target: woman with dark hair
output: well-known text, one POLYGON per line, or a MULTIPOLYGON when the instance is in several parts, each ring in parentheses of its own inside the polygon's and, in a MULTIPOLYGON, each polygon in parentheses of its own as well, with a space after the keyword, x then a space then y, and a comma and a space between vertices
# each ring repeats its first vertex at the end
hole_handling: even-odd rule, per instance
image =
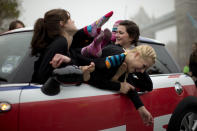
POLYGON ((131 45, 137 46, 137 44, 139 39, 140 33, 138 25, 134 22, 129 20, 122 20, 119 24, 117 29, 119 30, 116 30, 116 39, 115 44, 120 45, 124 48, 126 49, 131 48, 131 45), (123 38, 128 38, 127 41, 122 41, 125 39, 123 38))
MULTIPOLYGON (((38 83, 42 84, 46 82, 49 77, 52 76, 53 70, 56 68, 64 67, 71 64, 76 64, 69 58, 70 56, 69 49, 71 45, 74 34, 78 31, 75 25, 73 20, 70 17, 70 13, 67 11, 63 9, 54 9, 45 13, 44 18, 39 18, 36 22, 34 26, 34 32, 33 37, 31 43, 31 50, 32 48, 31 55, 33 56, 37 56, 39 57, 34 66, 34 73, 32 77, 32 82, 38 83), (58 66, 54 68, 54 65, 58 65, 58 66)), ((84 81, 88 81, 90 74, 90 72, 94 70, 94 63, 92 63, 88 66, 81 66, 80 68, 83 72, 83 77, 84 81)))
POLYGON ((24 28, 25 26, 23 22, 19 20, 14 20, 16 21, 12 21, 9 26, 9 30, 17 29, 20 28, 24 28))

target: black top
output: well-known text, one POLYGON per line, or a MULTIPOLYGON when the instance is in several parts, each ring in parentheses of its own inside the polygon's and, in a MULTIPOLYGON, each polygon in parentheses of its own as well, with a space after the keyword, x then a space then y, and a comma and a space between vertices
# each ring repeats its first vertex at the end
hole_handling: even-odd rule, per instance
POLYGON ((197 77, 197 53, 192 53, 190 56, 189 66, 190 70, 191 71, 193 76, 197 77))
MULTIPOLYGON (((41 53, 37 61, 35 62, 34 67, 34 72, 32 78, 32 82, 38 83, 42 84, 46 82, 49 77, 52 76, 52 72, 54 68, 52 66, 50 63, 50 62, 54 56, 54 55, 58 53, 64 55, 69 56, 68 49, 68 44, 66 38, 62 36, 59 36, 55 38, 44 51, 44 52, 41 53)), ((62 64, 61 67, 64 66, 66 66, 66 64, 62 64)))
MULTIPOLYGON (((119 91, 121 86, 120 87, 120 82, 114 82, 110 81, 112 77, 116 74, 116 72, 120 66, 115 66, 117 67, 111 67, 110 69, 104 68, 96 68, 95 72, 94 72, 91 74, 90 83, 99 88, 113 90, 119 91)), ((105 63, 105 58, 108 56, 119 54, 123 53, 125 51, 122 48, 122 47, 114 45, 115 44, 111 44, 109 45, 104 48, 103 47, 101 59, 104 58, 103 63, 105 63)))

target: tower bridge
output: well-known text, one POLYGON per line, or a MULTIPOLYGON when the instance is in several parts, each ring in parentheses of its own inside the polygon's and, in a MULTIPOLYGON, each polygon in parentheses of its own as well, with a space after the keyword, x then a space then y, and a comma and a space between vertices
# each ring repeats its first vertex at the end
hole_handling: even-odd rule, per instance
POLYGON ((177 61, 181 68, 186 64, 189 59, 192 49, 191 50, 193 42, 197 41, 197 0, 175 0, 175 9, 173 12, 166 14, 163 16, 159 18, 155 19, 148 25, 140 25, 141 35, 152 38, 155 38, 155 33, 158 31, 168 28, 172 26, 176 26, 177 36, 177 42, 176 47, 177 53, 177 61))

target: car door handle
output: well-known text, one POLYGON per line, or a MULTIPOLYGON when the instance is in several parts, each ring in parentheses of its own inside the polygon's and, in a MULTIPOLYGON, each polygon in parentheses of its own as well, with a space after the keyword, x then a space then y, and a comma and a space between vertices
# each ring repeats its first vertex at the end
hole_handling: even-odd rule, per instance
POLYGON ((179 95, 181 95, 183 93, 183 89, 182 85, 178 82, 175 82, 175 87, 174 85, 176 93, 179 95))

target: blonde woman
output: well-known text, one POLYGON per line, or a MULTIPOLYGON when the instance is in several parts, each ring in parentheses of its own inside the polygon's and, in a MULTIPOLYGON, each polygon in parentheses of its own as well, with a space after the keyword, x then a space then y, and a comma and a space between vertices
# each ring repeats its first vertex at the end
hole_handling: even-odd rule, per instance
POLYGON ((96 69, 91 75, 91 77, 89 83, 99 88, 103 89, 120 91, 121 93, 125 94, 131 99, 139 113, 142 118, 143 122, 147 125, 151 125, 153 122, 153 118, 149 111, 147 110, 141 101, 135 89, 130 83, 128 77, 127 77, 130 73, 139 72, 143 73, 144 71, 150 67, 155 63, 156 55, 155 51, 154 50, 151 46, 147 45, 141 45, 129 50, 123 51, 121 47, 116 46, 116 48, 109 48, 104 50, 110 52, 110 53, 115 56, 109 56, 107 57, 105 62, 108 69, 104 68, 105 69, 96 69), (121 66, 116 66, 118 62, 122 63, 118 65, 120 65, 121 66), (115 58, 119 58, 119 61, 115 60, 117 59, 115 58), (114 76, 119 76, 115 78, 114 80, 114 76), (120 55, 119 53, 123 52, 120 55), (114 54, 118 54, 118 55, 114 55, 114 54))

